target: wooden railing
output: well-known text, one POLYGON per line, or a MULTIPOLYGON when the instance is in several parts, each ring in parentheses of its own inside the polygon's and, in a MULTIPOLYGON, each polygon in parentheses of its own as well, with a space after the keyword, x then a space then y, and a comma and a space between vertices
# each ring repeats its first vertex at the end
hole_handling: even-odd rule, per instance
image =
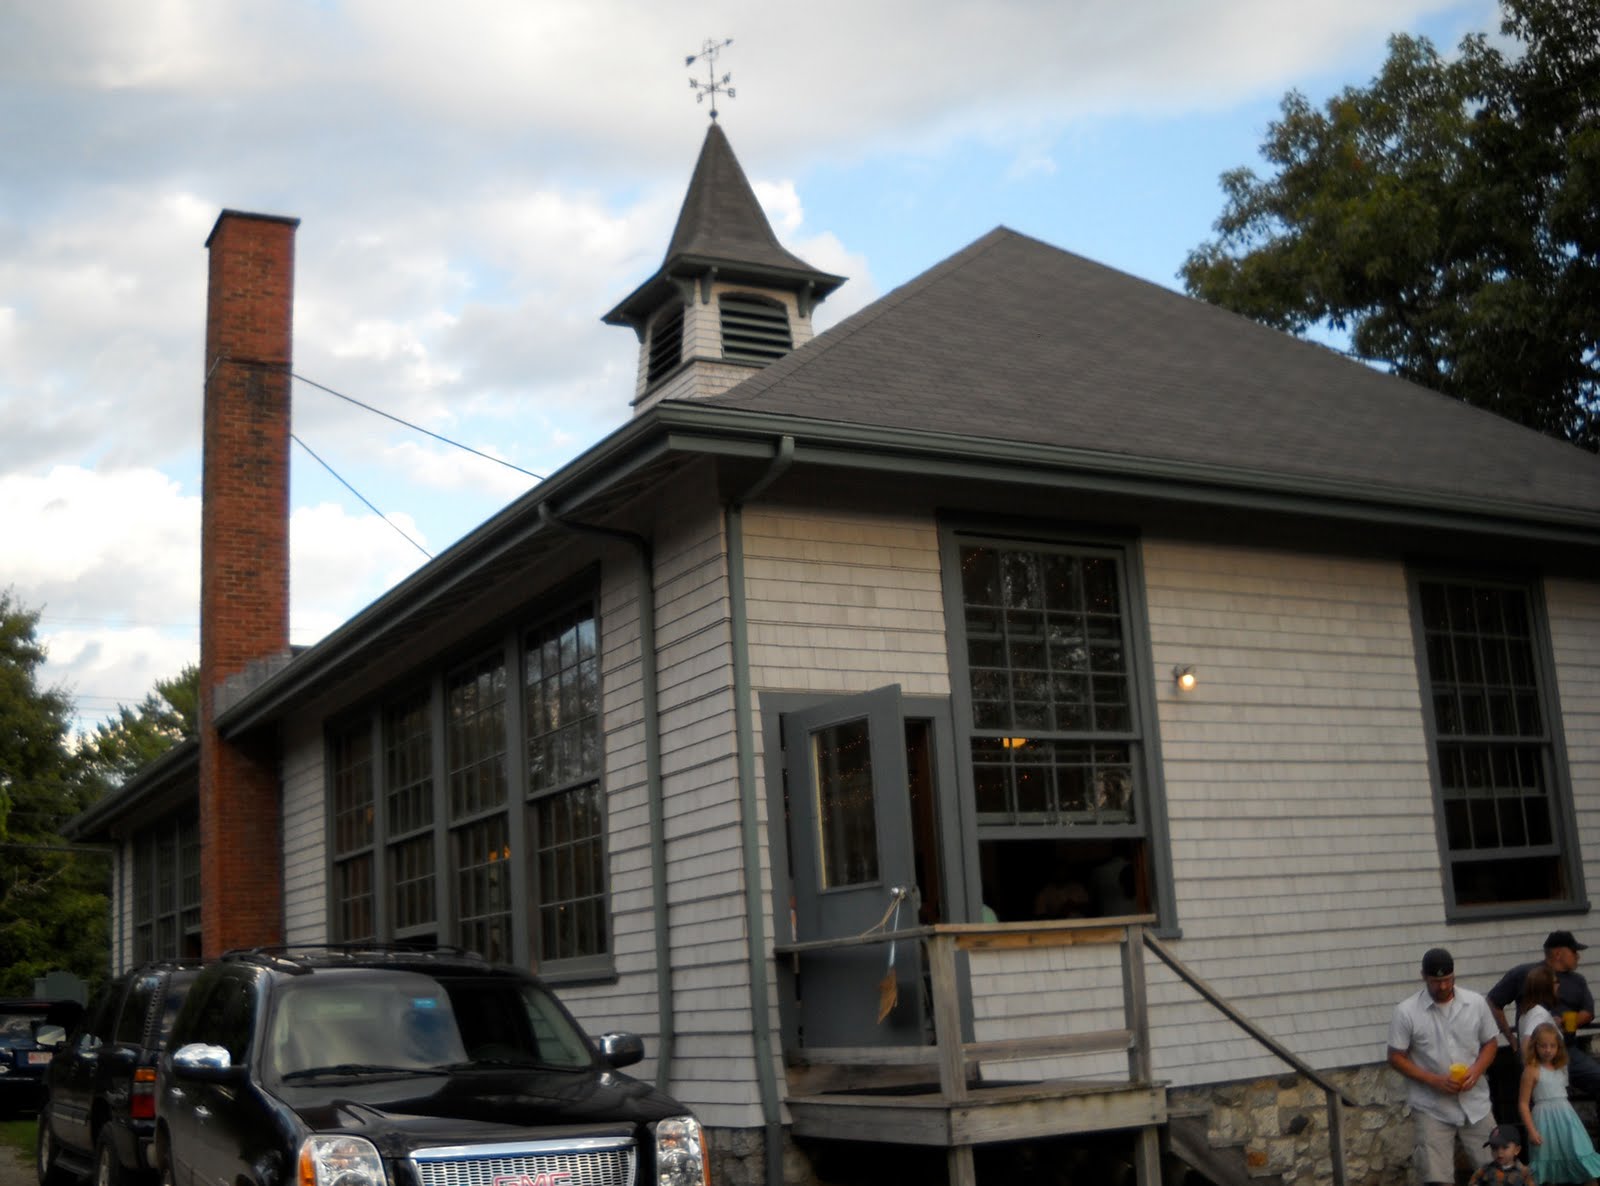
MULTIPOLYGON (((1333 1186, 1346 1186, 1341 1105, 1354 1103, 1335 1085, 1254 1024, 1149 931, 1155 917, 1144 916, 988 924, 940 924, 843 938, 776 945, 776 956, 795 958, 853 947, 898 942, 920 942, 927 960, 934 1038, 932 1046, 810 1047, 790 1053, 795 1060, 808 1067, 925 1069, 935 1071, 942 1099, 951 1105, 962 1106, 974 1098, 978 1064, 1126 1050, 1128 1082, 1133 1085, 1152 1084, 1150 1029, 1143 953, 1146 948, 1225 1017, 1278 1058, 1323 1090, 1326 1096, 1333 1186), (963 952, 1024 950, 1114 943, 1121 946, 1122 1027, 1089 1032, 1049 1033, 997 1041, 965 1041, 962 1029, 964 995, 956 957, 963 952)), ((1139 1186, 1160 1181, 1156 1127, 1147 1123, 1136 1127, 1135 1160, 1139 1186)), ((972 1181, 971 1147, 950 1149, 951 1186, 972 1181)))

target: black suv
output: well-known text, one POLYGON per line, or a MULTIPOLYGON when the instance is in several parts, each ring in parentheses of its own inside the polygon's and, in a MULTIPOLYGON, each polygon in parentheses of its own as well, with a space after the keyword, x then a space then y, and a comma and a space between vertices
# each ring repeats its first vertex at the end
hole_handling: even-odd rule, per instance
POLYGON ((164 1186, 213 1186, 216 1182, 269 1186, 597 1186, 632 1183, 705 1186, 709 1180, 700 1125, 681 1105, 648 1085, 614 1071, 643 1057, 643 1043, 633 1034, 607 1034, 593 1044, 554 996, 533 976, 457 951, 284 949, 230 953, 201 973, 179 1015, 159 1071, 156 1155, 164 1186))
POLYGON ((111 981, 91 1002, 79 1026, 58 1049, 47 1073, 38 1126, 37 1167, 41 1186, 53 1186, 70 1173, 81 1174, 93 1166, 96 1186, 114 1186, 125 1177, 149 1177, 155 1165, 148 1156, 154 1132, 156 1062, 187 989, 199 973, 199 964, 163 963, 139 967, 111 981))

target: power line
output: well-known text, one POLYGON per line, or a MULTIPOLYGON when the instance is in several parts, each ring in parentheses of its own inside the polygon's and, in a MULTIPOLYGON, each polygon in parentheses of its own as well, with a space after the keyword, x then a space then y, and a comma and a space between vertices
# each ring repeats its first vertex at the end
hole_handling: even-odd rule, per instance
POLYGON ((421 552, 425 558, 432 560, 432 555, 424 547, 384 515, 379 509, 357 490, 313 450, 295 434, 291 433, 290 438, 303 449, 330 474, 384 522, 421 552))
POLYGON ((538 481, 544 481, 543 477, 503 459, 483 452, 388 413, 320 383, 290 371, 291 378, 348 402, 356 406, 444 443, 463 450, 481 458, 497 463, 538 481))

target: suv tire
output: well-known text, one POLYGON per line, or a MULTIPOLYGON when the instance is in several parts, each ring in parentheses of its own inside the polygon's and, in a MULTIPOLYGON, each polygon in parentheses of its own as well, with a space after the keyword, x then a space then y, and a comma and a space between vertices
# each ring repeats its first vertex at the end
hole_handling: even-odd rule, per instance
POLYGON ((95 1168, 92 1186, 122 1186, 124 1173, 118 1153, 108 1127, 103 1127, 96 1144, 95 1168))
POLYGON ((35 1167, 39 1186, 65 1186, 68 1176, 58 1163, 58 1150, 47 1119, 42 1113, 37 1124, 35 1167))

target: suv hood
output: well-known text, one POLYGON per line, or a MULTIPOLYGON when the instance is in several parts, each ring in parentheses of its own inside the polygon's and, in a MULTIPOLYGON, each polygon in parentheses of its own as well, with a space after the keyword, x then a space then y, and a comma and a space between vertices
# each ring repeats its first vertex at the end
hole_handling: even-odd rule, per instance
POLYGON ((427 1144, 536 1138, 529 1128, 568 1128, 601 1125, 630 1132, 640 1124, 688 1113, 686 1108, 652 1086, 619 1073, 594 1069, 568 1070, 487 1069, 440 1075, 414 1075, 392 1078, 374 1075, 309 1083, 280 1084, 274 1092, 312 1132, 346 1131, 367 1137, 386 1153, 427 1144))

